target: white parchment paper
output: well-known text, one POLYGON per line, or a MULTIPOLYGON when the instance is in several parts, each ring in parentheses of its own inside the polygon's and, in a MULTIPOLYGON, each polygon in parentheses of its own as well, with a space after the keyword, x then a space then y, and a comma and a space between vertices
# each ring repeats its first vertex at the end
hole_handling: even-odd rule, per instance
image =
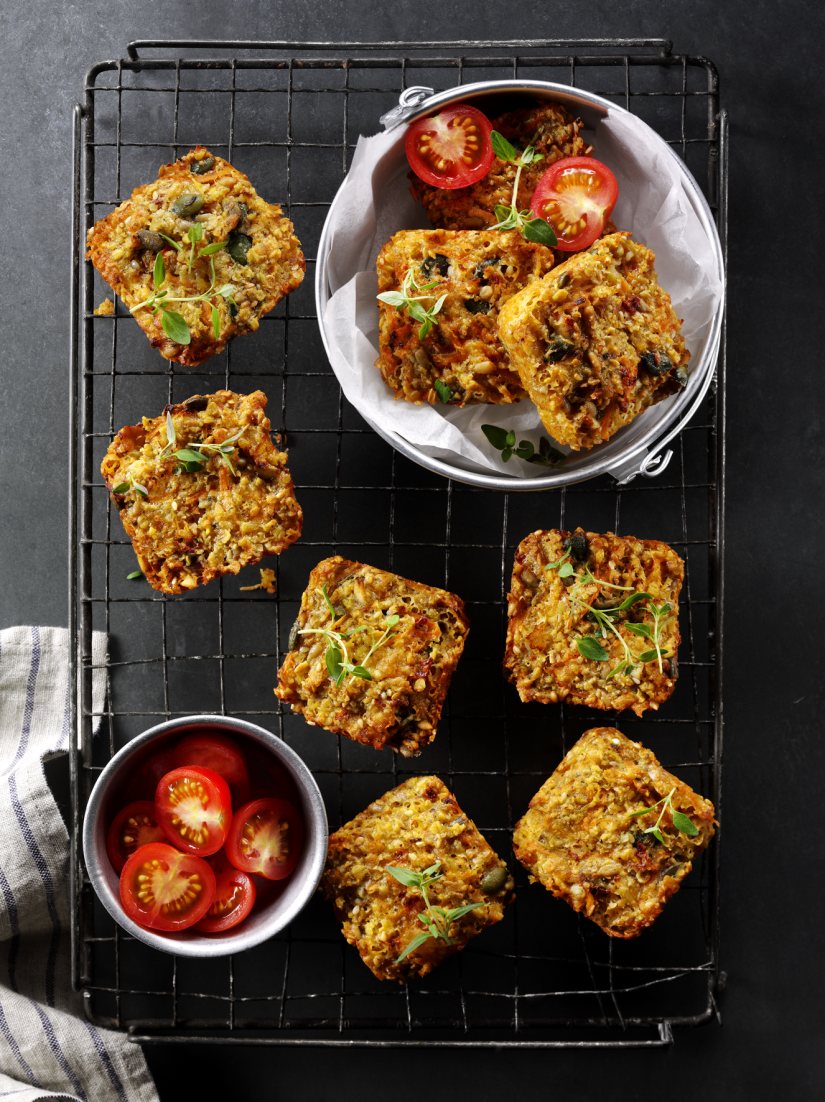
MULTIPOLYGON (((433 457, 470 468, 535 477, 540 468, 513 459, 504 465, 481 432, 481 423, 499 424, 538 441, 538 430, 544 431, 534 405, 527 400, 511 405, 478 405, 457 409, 417 405, 395 399, 374 364, 378 356, 378 315, 375 259, 382 245, 399 229, 429 227, 423 210, 410 194, 401 130, 359 139, 350 170, 330 216, 327 276, 331 293, 323 317, 331 364, 348 400, 372 423, 386 432, 398 433, 433 457)), ((597 156, 613 170, 619 183, 619 199, 613 215, 615 224, 655 251, 657 275, 683 321, 684 336, 695 365, 704 346, 723 291, 713 246, 686 192, 683 168, 664 143, 643 121, 624 111, 611 110, 594 128, 592 139, 597 156)))

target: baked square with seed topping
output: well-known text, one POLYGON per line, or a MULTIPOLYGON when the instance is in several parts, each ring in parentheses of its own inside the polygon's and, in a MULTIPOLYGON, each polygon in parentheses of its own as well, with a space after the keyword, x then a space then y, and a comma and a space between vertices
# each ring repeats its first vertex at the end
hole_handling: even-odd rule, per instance
POLYGON ((389 747, 405 756, 416 755, 433 740, 453 672, 461 655, 468 629, 463 603, 456 595, 362 563, 353 562, 337 556, 323 560, 311 572, 290 639, 290 649, 279 671, 276 695, 312 724, 377 749, 389 747), (334 654, 357 670, 348 673, 334 654))
MULTIPOLYGON (((517 204, 519 210, 527 209, 540 178, 549 166, 563 157, 587 155, 592 151, 582 136, 583 122, 572 115, 560 104, 544 101, 536 106, 520 108, 500 115, 491 120, 493 128, 514 144, 519 154, 531 144, 542 157, 524 168, 520 177, 517 204)), ((493 226, 499 220, 495 213, 496 204, 511 205, 517 165, 495 158, 490 173, 476 183, 464 188, 443 189, 427 184, 412 172, 410 176, 412 193, 423 205, 434 226, 452 229, 480 229, 493 226)))
POLYGON ((171 594, 184 592, 283 551, 301 535, 302 516, 284 454, 273 445, 266 411, 267 397, 259 390, 245 396, 226 390, 198 396, 168 408, 163 415, 122 428, 109 446, 100 469, 147 581, 157 590, 171 594), (191 460, 184 462, 173 453, 194 449, 191 460))
POLYGON ((516 550, 508 606, 508 621, 504 665, 522 700, 555 703, 563 701, 604 710, 632 709, 637 715, 658 707, 674 692, 677 676, 677 653, 680 641, 678 604, 685 566, 677 553, 665 542, 589 532, 577 531, 537 530, 523 539, 516 550))
POLYGON ((544 246, 526 241, 518 234, 495 231, 401 230, 384 245, 377 258, 378 293, 400 292, 409 272, 422 289, 413 291, 429 308, 446 295, 428 333, 420 337, 421 324, 405 309, 379 302, 379 371, 396 396, 412 402, 444 403, 460 407, 470 403, 511 403, 526 396, 517 373, 512 369, 497 332, 497 318, 500 305, 530 281, 541 277, 553 267, 553 252, 544 246))
POLYGON ((401 982, 426 975, 447 957, 462 950, 473 937, 500 920, 513 897, 513 880, 504 864, 438 777, 413 777, 378 799, 331 835, 321 888, 342 924, 343 935, 378 979, 392 979, 401 982), (437 864, 439 876, 427 886, 431 905, 449 910, 480 903, 448 926, 449 941, 430 937, 398 962, 403 950, 426 929, 417 916, 426 910, 420 891, 399 882, 386 867, 421 873, 437 864))
POLYGON ((93 226, 87 235, 88 257, 103 278, 121 298, 151 342, 165 358, 192 368, 221 351, 232 337, 258 328, 261 319, 302 282, 306 264, 292 224, 278 206, 260 198, 247 176, 200 145, 175 162, 161 167, 156 181, 135 188, 130 198, 93 226), (168 292, 158 304, 179 315, 185 324, 182 334, 164 324, 164 310, 146 305, 159 290, 168 292), (158 288, 156 277, 157 256, 161 256, 163 280, 158 288), (198 235, 193 244, 190 233, 198 235))
POLYGON ((631 238, 628 233, 614 233, 598 240, 592 247, 559 264, 547 277, 530 284, 507 301, 499 312, 499 333, 512 363, 551 437, 575 450, 585 449, 607 440, 654 403, 678 391, 687 381, 688 354, 681 332, 681 325, 668 295, 657 282, 652 251, 631 238))
POLYGON ((532 799, 528 810, 514 828, 514 852, 534 880, 600 926, 610 937, 633 938, 657 918, 715 832, 713 804, 663 768, 650 751, 611 727, 587 730, 532 799))

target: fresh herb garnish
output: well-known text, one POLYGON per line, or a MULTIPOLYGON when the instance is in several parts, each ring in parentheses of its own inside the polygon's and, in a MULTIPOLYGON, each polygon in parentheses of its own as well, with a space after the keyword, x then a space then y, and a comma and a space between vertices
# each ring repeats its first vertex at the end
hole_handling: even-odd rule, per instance
POLYGON ((690 818, 683 813, 673 809, 672 804, 673 795, 676 790, 674 786, 666 796, 653 805, 635 812, 631 813, 631 818, 641 816, 652 812, 661 807, 658 817, 654 825, 645 829, 643 834, 650 834, 662 845, 666 844, 665 838, 661 831, 660 826, 666 811, 670 811, 671 821, 676 830, 690 837, 695 837, 699 834, 699 830, 690 818))
POLYGON ((552 226, 545 220, 534 216, 531 210, 518 210, 518 189, 523 168, 543 159, 543 154, 538 153, 533 145, 528 145, 520 155, 516 149, 505 137, 495 130, 490 134, 495 155, 503 162, 516 164, 516 171, 511 201, 511 205, 495 204, 495 214, 498 221, 491 229, 498 230, 517 230, 529 241, 549 246, 556 246, 557 238, 552 226))
MULTIPOLYGON (((210 304, 213 330, 216 340, 220 337, 220 313, 216 302, 222 299, 237 310, 237 304, 234 298, 236 288, 231 284, 224 284, 218 288, 213 254, 226 247, 226 242, 215 242, 206 246, 197 253, 197 258, 207 257, 209 266, 210 286, 199 295, 185 296, 170 296, 166 287, 166 271, 162 252, 157 253, 153 270, 154 292, 146 299, 129 309, 133 314, 142 309, 149 309, 153 314, 160 311, 162 328, 167 337, 176 344, 187 345, 191 343, 191 331, 184 317, 178 312, 169 308, 169 303, 190 302, 206 302, 210 304)), ((203 225, 196 222, 189 227, 187 234, 190 246, 187 268, 191 271, 196 258, 196 247, 203 237, 203 225)), ((161 234, 180 253, 182 246, 161 234)))
POLYGON ((455 394, 451 387, 439 379, 434 380, 434 388, 441 403, 446 404, 450 404, 455 396, 455 394))
MULTIPOLYGON (((350 637, 368 630, 368 625, 361 625, 343 632, 328 628, 310 628, 299 630, 298 635, 317 634, 325 637, 328 645, 325 655, 325 663, 331 678, 336 685, 340 685, 348 675, 368 680, 373 680, 373 675, 367 667, 367 663, 374 653, 394 634, 392 630, 400 621, 399 614, 393 614, 385 618, 385 628, 380 637, 371 645, 361 663, 353 663, 350 657, 346 642, 350 637)), ((322 586, 320 591, 325 602, 330 620, 333 624, 340 618, 329 596, 326 586, 322 586)))
POLYGON ((661 647, 661 633, 663 625, 673 612, 670 603, 656 605, 650 593, 633 590, 633 586, 621 586, 596 578, 586 564, 578 576, 570 559, 571 552, 569 547, 558 561, 544 565, 544 570, 556 570, 561 579, 576 577, 576 581, 567 591, 571 602, 586 610, 587 615, 597 626, 597 635, 580 636, 576 641, 577 649, 582 656, 594 661, 609 661, 609 651, 598 639, 608 639, 612 633, 618 640, 623 650, 623 659, 607 674, 608 678, 627 673, 637 666, 656 661, 660 672, 663 673, 663 659, 671 656, 661 647), (653 647, 635 655, 614 622, 635 605, 652 618, 652 624, 625 620, 625 626, 629 632, 650 641, 653 647), (626 597, 609 607, 599 607, 585 600, 581 589, 588 584, 626 593, 626 597))
MULTIPOLYGON (((246 429, 242 428, 221 443, 191 442, 185 447, 171 452, 171 456, 178 460, 181 469, 188 473, 195 473, 201 471, 207 463, 210 457, 209 453, 214 453, 233 475, 237 477, 237 473, 229 457, 235 452, 235 444, 246 429)), ((176 441, 172 440, 171 445, 176 441)))
POLYGON ((148 497, 148 491, 146 487, 136 481, 130 476, 128 480, 120 483, 113 487, 112 492, 118 494, 123 494, 132 491, 136 492, 144 497, 148 497))
POLYGON ((481 428, 488 441, 496 448, 501 451, 501 458, 506 463, 513 455, 527 462, 548 466, 555 465, 565 458, 563 454, 552 447, 546 437, 540 438, 538 450, 530 440, 522 440, 517 443, 515 432, 491 424, 482 424, 481 428))
POLYGON ((431 306, 422 305, 432 299, 432 295, 415 293, 429 291, 440 284, 438 280, 422 284, 417 283, 412 267, 407 272, 402 283, 401 291, 385 291, 377 296, 378 300, 396 308, 406 310, 410 316, 421 323, 418 332, 419 339, 423 341, 431 330, 447 296, 444 292, 431 306))
POLYGON ((426 930, 412 939, 398 956, 396 962, 400 962, 429 939, 441 940, 448 945, 452 944, 451 930, 453 923, 468 913, 484 905, 483 901, 472 903, 449 909, 433 905, 429 897, 429 885, 442 878, 441 862, 439 860, 421 873, 403 867, 385 866, 385 870, 395 879, 404 886, 416 890, 421 896, 426 909, 416 916, 426 930))
POLYGON ((142 570, 135 570, 126 575, 127 580, 136 580, 144 577, 142 570))

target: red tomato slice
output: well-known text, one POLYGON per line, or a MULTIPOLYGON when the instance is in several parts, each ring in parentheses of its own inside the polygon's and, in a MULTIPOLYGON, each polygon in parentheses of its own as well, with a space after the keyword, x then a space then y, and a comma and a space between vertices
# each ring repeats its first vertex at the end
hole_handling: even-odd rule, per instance
POLYGON ((238 804, 245 802, 249 793, 249 777, 245 758, 233 740, 221 734, 210 732, 204 732, 186 735, 174 750, 175 764, 204 767, 222 776, 229 786, 234 802, 238 804))
POLYGON ((282 799, 264 798, 249 802, 234 815, 227 839, 225 852, 230 862, 237 868, 249 873, 256 873, 270 880, 284 880, 294 869, 300 855, 303 838, 302 824, 296 808, 290 803, 282 799))
POLYGON ((413 172, 427 183, 443 189, 457 189, 475 183, 489 173, 494 159, 491 137, 492 125, 481 111, 464 103, 447 107, 433 117, 419 119, 409 125, 405 141, 406 154, 413 172))
POLYGON ((545 220, 553 227, 558 240, 557 249, 566 252, 580 251, 588 247, 600 236, 618 197, 618 183, 612 171, 600 161, 589 157, 569 157, 555 162, 542 176, 532 198, 531 209, 534 216, 545 220))
POLYGON ((158 822, 154 804, 150 801, 140 800, 126 805, 115 817, 108 831, 106 845, 108 857, 116 872, 120 873, 128 858, 138 847, 153 842, 165 841, 166 837, 158 822))
POLYGON ((161 778, 156 789, 155 804, 159 824, 169 840, 180 850, 205 857, 217 852, 223 846, 232 817, 231 799, 227 783, 220 775, 204 767, 184 766, 172 770, 161 778))
POLYGON ((215 874, 206 861, 198 857, 182 853, 166 843, 152 843, 138 848, 127 860, 120 877, 120 897, 126 914, 141 926, 149 929, 169 932, 185 929, 198 923, 208 911, 215 896, 216 884, 215 874))
POLYGON ((240 924, 249 914, 255 902, 256 892, 254 881, 244 872, 230 865, 221 857, 217 862, 213 862, 213 869, 216 874, 216 892, 212 903, 204 918, 198 924, 198 931, 205 933, 218 933, 232 928, 240 924))

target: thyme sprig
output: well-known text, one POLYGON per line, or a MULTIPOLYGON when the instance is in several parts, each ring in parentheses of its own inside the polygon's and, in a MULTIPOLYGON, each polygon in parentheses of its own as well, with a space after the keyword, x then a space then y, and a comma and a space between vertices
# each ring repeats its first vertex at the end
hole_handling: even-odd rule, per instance
POLYGON ((525 167, 544 159, 542 154, 538 153, 533 145, 529 145, 519 154, 515 147, 502 135, 494 130, 491 135, 491 139, 495 155, 503 162, 516 164, 516 171, 510 205, 495 204, 495 214, 498 221, 491 229, 496 230, 517 230, 526 240, 549 246, 556 246, 557 237, 552 227, 546 220, 534 216, 531 210, 518 210, 518 190, 522 172, 525 167))
POLYGON ((159 458, 174 458, 179 462, 179 470, 189 473, 195 473, 201 471, 207 463, 210 457, 209 453, 216 454, 233 475, 238 476, 230 458, 235 453, 235 445, 246 429, 242 428, 220 443, 200 442, 190 442, 184 447, 174 451, 177 439, 175 426, 171 411, 167 410, 166 417, 166 429, 167 443, 159 454, 159 458))
POLYGON ((426 293, 440 284, 438 280, 422 284, 417 282, 413 268, 409 268, 403 279, 401 291, 386 291, 377 295, 378 300, 396 308, 405 310, 412 318, 421 323, 418 332, 419 339, 423 341, 432 329, 436 316, 440 311, 447 296, 446 292, 437 298, 435 302, 428 306, 424 306, 435 297, 426 293))
POLYGON ((507 462, 513 456, 531 463, 548 466, 555 465, 565 458, 563 453, 552 447, 546 437, 540 437, 538 450, 530 440, 522 440, 517 443, 515 432, 502 427, 489 424, 482 424, 481 429, 488 441, 501 452, 502 461, 507 462))
MULTIPOLYGON (((367 667, 367 663, 374 653, 395 634, 391 631, 400 621, 399 614, 392 614, 386 618, 384 631, 370 647, 361 663, 355 663, 351 660, 346 641, 353 636, 368 630, 368 625, 359 625, 346 631, 339 631, 332 628, 306 628, 299 631, 298 635, 315 634, 325 637, 328 645, 325 654, 325 663, 331 678, 336 685, 341 685, 347 676, 355 676, 365 680, 373 680, 373 675, 367 667)), ((332 625, 340 619, 324 584, 320 589, 332 625)))
POLYGON ((642 833, 651 835, 662 845, 666 844, 665 838, 660 828, 665 812, 670 812, 671 822, 676 830, 690 837, 695 837, 699 834, 699 830, 690 818, 685 814, 674 809, 672 805, 672 799, 676 790, 675 785, 666 796, 653 805, 631 813, 630 818, 642 816, 654 811, 660 807, 661 809, 654 825, 645 829, 642 833))
MULTIPOLYGON (((130 308, 132 314, 142 309, 148 309, 154 314, 160 312, 162 327, 166 336, 176 344, 187 345, 191 343, 191 330, 180 312, 168 308, 170 303, 195 302, 207 302, 210 306, 213 331, 216 341, 221 335, 221 319, 217 301, 222 299, 237 310, 237 303, 234 298, 235 286, 229 283, 218 286, 213 256, 217 252, 226 247, 227 241, 212 243, 197 251, 197 258, 205 257, 208 261, 210 280, 209 288, 197 295, 183 296, 172 296, 165 285, 167 275, 162 251, 157 253, 153 270, 153 293, 143 301, 130 308)), ((196 247, 203 237, 203 225, 196 222, 189 227, 187 234, 190 244, 187 269, 191 272, 196 256, 196 247)), ((182 246, 161 235, 173 245, 179 254, 182 250, 182 246)))
POLYGON ((571 552, 569 547, 558 561, 545 565, 545 570, 556 570, 561 579, 575 577, 576 581, 568 591, 570 601, 584 609, 597 628, 597 635, 584 635, 577 638, 577 649, 582 656, 594 661, 609 661, 609 650, 599 641, 613 635, 619 640, 623 655, 620 661, 607 675, 608 679, 629 672, 637 666, 656 661, 660 673, 663 673, 663 659, 671 656, 661 645, 662 627, 672 613, 672 606, 667 602, 657 606, 651 594, 645 591, 637 591, 631 586, 620 586, 595 577, 586 564, 578 576, 570 558, 571 552), (617 626, 615 621, 635 605, 651 616, 652 625, 641 622, 626 621, 625 626, 628 631, 649 641, 653 646, 635 655, 617 626), (582 588, 588 584, 629 594, 618 603, 602 609, 584 599, 582 588))
POLYGON ((417 915, 418 920, 425 927, 425 931, 415 937, 409 942, 396 959, 397 964, 427 941, 431 939, 441 940, 448 945, 453 944, 451 930, 454 923, 466 914, 484 905, 483 901, 476 902, 449 909, 434 905, 429 898, 429 886, 443 877, 441 862, 437 861, 422 872, 418 872, 406 868, 387 865, 384 869, 401 884, 418 892, 424 903, 426 909, 417 915))

